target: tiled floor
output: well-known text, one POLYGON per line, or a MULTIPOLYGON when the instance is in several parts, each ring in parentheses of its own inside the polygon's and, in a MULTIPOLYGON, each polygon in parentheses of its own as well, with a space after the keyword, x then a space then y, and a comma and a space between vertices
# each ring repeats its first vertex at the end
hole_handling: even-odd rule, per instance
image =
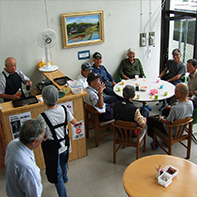
MULTIPOLYGON (((100 140, 100 146, 96 148, 94 146, 94 136, 91 134, 89 139, 87 139, 87 144, 88 156, 69 162, 69 169, 68 171, 69 181, 66 185, 67 192, 69 197, 126 197, 127 195, 124 190, 122 183, 122 176, 126 168, 131 162, 135 161, 136 155, 136 149, 127 147, 124 149, 120 149, 117 154, 117 163, 115 164, 112 163, 112 136, 109 136, 100 140)), ((43 188, 43 197, 55 197, 59 195, 57 195, 55 187, 47 181, 44 170, 41 171, 42 176, 43 188)), ((150 146, 151 139, 147 135, 146 153, 143 152, 140 157, 155 154, 165 154, 161 149, 153 151, 150 146)), ((178 144, 173 144, 173 155, 179 156, 183 158, 186 156, 185 148, 178 144)), ((2 197, 6 196, 5 191, 5 170, 0 170, 0 196, 2 197)), ((197 164, 197 150, 196 152, 197 145, 193 141, 192 143, 191 157, 189 160, 197 164)), ((150 105, 154 108, 150 113, 150 115, 158 113, 159 106, 156 106, 154 102, 150 105)), ((193 130, 197 130, 197 125, 195 125, 193 130)), ((140 105, 136 103, 138 106, 140 105)))

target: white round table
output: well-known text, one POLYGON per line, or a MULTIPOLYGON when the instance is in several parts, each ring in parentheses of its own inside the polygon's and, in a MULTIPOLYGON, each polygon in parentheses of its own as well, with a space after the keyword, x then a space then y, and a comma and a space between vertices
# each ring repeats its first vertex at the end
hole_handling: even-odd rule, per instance
POLYGON ((159 83, 156 82, 156 80, 144 78, 140 78, 137 80, 133 79, 125 80, 125 85, 122 85, 122 82, 117 83, 113 88, 113 90, 118 96, 123 97, 123 88, 127 85, 133 85, 135 88, 137 82, 139 86, 139 91, 137 91, 135 92, 135 96, 133 100, 141 102, 149 102, 153 101, 162 100, 172 97, 174 95, 174 91, 175 87, 174 85, 166 81, 162 80, 161 79, 159 83), (150 90, 153 89, 159 90, 158 91, 158 99, 155 99, 155 96, 153 96, 150 94, 150 90), (146 91, 141 91, 141 86, 147 86, 147 87, 146 91), (168 91, 168 95, 166 96, 164 96, 164 92, 168 91), (137 95, 140 95, 140 98, 137 98, 137 95), (160 86, 163 85, 163 87, 161 90, 160 86))

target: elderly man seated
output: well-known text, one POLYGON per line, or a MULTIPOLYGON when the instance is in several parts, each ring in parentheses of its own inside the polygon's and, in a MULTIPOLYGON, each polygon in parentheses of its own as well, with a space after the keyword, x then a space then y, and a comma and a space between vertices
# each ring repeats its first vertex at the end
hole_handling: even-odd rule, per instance
POLYGON ((97 52, 96 51, 93 55, 93 61, 94 63, 92 67, 93 67, 93 68, 92 72, 97 73, 99 75, 101 75, 100 80, 104 83, 106 88, 103 90, 105 94, 113 96, 118 96, 114 93, 113 88, 115 84, 116 86, 116 83, 114 79, 111 75, 107 70, 105 67, 106 66, 101 65, 102 63, 102 57, 101 53, 97 52))
MULTIPOLYGON (((151 137, 153 137, 153 127, 154 127, 160 130, 160 131, 168 134, 168 132, 169 132, 167 127, 165 127, 165 124, 169 124, 174 122, 177 119, 183 119, 187 117, 192 117, 193 113, 193 105, 192 101, 187 99, 188 92, 188 88, 187 84, 183 83, 178 83, 175 89, 175 95, 178 100, 178 104, 175 105, 171 107, 172 106, 168 106, 169 111, 169 115, 167 114, 166 113, 167 118, 160 116, 159 117, 151 116, 149 117, 147 122, 148 124, 148 135, 151 137)), ((151 147, 153 144, 153 142, 151 142, 151 147)), ((160 147, 156 147, 157 150, 160 147)))
POLYGON ((193 102, 194 103, 194 107, 197 108, 197 69, 196 71, 197 65, 197 60, 195 59, 189 59, 187 62, 187 72, 189 72, 189 75, 187 79, 189 89, 189 93, 188 94, 190 98, 193 102))
MULTIPOLYGON (((142 65, 139 59, 137 58, 135 58, 135 49, 130 48, 127 50, 127 54, 128 58, 123 60, 122 61, 119 67, 119 70, 118 70, 120 77, 127 80, 128 79, 136 78, 135 77, 135 75, 139 75, 139 77, 145 77, 145 76, 142 65)), ((152 110, 152 108, 148 105, 146 105, 146 108, 150 110, 152 110)), ((142 105, 141 109, 143 107, 142 105)))
POLYGON ((135 50, 131 48, 130 47, 127 51, 127 54, 128 58, 123 60, 120 65, 119 67, 119 71, 118 71, 121 78, 123 78, 127 80, 128 79, 136 78, 135 77, 135 75, 140 75, 138 76, 143 77, 145 76, 142 65, 139 59, 137 58, 135 58, 135 50))
MULTIPOLYGON (((135 90, 134 86, 128 85, 126 85, 123 89, 123 94, 124 100, 116 103, 115 104, 113 108, 114 119, 117 120, 128 121, 133 122, 137 124, 141 127, 144 128, 146 125, 147 119, 149 115, 149 110, 146 108, 141 108, 139 111, 139 108, 134 105, 132 101, 135 96, 135 90)), ((136 133, 134 131, 132 134, 132 137, 136 137, 136 133)))
MULTIPOLYGON (((168 60, 163 71, 162 71, 158 77, 171 83, 176 86, 179 83, 183 81, 186 71, 186 67, 184 63, 182 62, 181 61, 181 53, 179 49, 175 49, 172 51, 173 59, 168 60)), ((166 100, 168 101, 164 100, 163 99, 163 104, 160 108, 159 110, 161 110, 167 106, 167 105, 171 103, 171 100, 169 99, 166 100)))
POLYGON ((78 77, 77 79, 81 84, 82 82, 82 86, 84 90, 87 86, 88 88, 87 75, 91 72, 92 72, 93 67, 92 67, 90 63, 86 62, 84 62, 81 66, 81 73, 78 77))
POLYGON ((113 107, 114 103, 120 100, 118 97, 114 97, 109 95, 103 95, 103 90, 106 88, 103 82, 101 82, 100 77, 101 76, 97 74, 92 72, 93 73, 89 73, 87 77, 87 81, 89 85, 85 90, 87 93, 88 94, 84 96, 84 102, 92 106, 97 110, 101 112, 102 114, 99 116, 100 120, 109 120, 113 119, 113 107))
POLYGON ((181 82, 183 81, 186 71, 186 67, 184 63, 182 62, 181 61, 181 53, 179 49, 175 49, 172 51, 173 59, 168 60, 166 64, 164 69, 158 77, 171 83, 174 85, 176 85, 181 82))

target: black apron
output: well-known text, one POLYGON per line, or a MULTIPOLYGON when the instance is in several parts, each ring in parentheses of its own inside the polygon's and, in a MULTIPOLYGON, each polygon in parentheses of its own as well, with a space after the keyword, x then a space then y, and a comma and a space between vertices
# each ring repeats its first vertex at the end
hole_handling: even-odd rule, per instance
MULTIPOLYGON (((18 74, 16 72, 12 74, 11 74, 7 77, 5 73, 3 72, 2 72, 4 75, 6 80, 5 89, 5 94, 12 95, 16 94, 20 87, 21 89, 22 92, 21 83, 22 81, 18 74)), ((4 102, 11 101, 11 99, 4 99, 4 102)), ((21 98, 24 98, 25 97, 23 91, 22 94, 21 98)))
MULTIPOLYGON (((50 183, 56 183, 58 182, 57 177, 57 173, 58 155, 58 149, 61 147, 60 142, 64 140, 65 140, 65 144, 68 148, 68 150, 67 148, 68 154, 67 154, 69 157, 69 151, 68 151, 69 147, 69 138, 67 134, 66 135, 67 123, 67 113, 66 108, 63 104, 62 106, 65 111, 65 122, 57 125, 53 126, 48 118, 44 112, 42 113, 41 114, 45 120, 46 123, 50 129, 52 133, 54 140, 47 140, 42 142, 42 144, 41 144, 45 160, 46 168, 46 172, 47 178, 50 183), (64 126, 65 137, 63 138, 58 140, 54 129, 64 126)), ((68 157, 67 156, 67 161, 68 161, 68 157)))

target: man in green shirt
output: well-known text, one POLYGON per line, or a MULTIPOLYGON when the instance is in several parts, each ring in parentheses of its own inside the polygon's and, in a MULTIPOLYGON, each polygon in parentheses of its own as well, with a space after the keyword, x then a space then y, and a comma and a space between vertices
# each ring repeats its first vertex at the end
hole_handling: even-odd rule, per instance
MULTIPOLYGON (((145 76, 142 65, 139 59, 137 58, 135 58, 135 50, 131 48, 130 47, 127 51, 127 54, 128 58, 123 60, 120 65, 118 70, 119 74, 122 79, 126 79, 126 80, 135 78, 135 75, 139 75, 140 78, 145 77, 145 76)), ((152 110, 152 108, 148 105, 146 105, 146 108, 150 110, 152 110)), ((143 107, 142 105, 141 108, 143 107)))
POLYGON ((127 80, 128 79, 136 78, 135 77, 135 75, 139 75, 139 77, 143 77, 145 76, 142 65, 139 59, 137 58, 135 58, 135 50, 131 48, 130 47, 127 51, 127 54, 128 58, 123 60, 120 65, 119 67, 119 71, 118 71, 121 78, 123 78, 127 80))

